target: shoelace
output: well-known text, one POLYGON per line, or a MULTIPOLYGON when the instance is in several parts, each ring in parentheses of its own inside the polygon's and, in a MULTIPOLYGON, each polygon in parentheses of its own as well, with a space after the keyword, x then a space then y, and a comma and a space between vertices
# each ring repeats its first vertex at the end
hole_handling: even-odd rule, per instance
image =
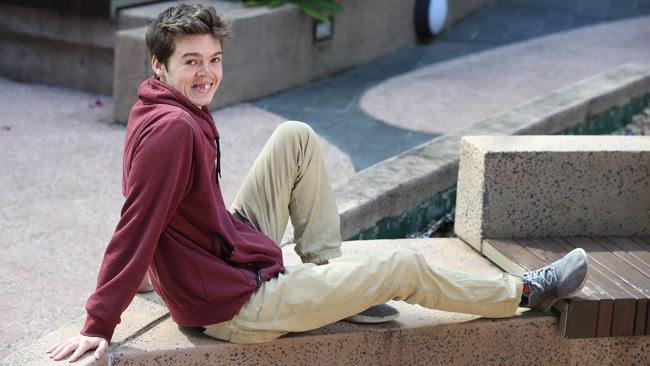
POLYGON ((550 267, 545 267, 534 271, 523 274, 523 278, 533 287, 537 290, 543 291, 544 289, 549 287, 553 285, 553 283, 557 282, 557 276, 554 268, 550 267))

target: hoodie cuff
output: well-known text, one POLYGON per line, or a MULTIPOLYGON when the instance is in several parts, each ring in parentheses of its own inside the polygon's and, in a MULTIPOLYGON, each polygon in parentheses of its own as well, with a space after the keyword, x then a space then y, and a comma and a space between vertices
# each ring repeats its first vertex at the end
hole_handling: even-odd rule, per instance
POLYGON ((85 321, 81 331, 79 332, 83 335, 91 337, 100 337, 106 339, 110 343, 112 337, 116 326, 116 324, 108 323, 103 320, 88 313, 85 321))

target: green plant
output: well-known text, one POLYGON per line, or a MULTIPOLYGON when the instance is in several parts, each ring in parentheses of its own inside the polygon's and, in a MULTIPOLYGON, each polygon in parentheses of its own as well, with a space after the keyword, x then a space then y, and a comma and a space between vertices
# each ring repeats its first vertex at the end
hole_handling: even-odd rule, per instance
POLYGON ((311 16, 323 22, 329 22, 328 14, 333 13, 340 13, 343 9, 340 5, 335 3, 331 0, 244 0, 244 5, 248 7, 263 6, 268 6, 271 8, 276 8, 286 4, 287 3, 293 3, 299 6, 302 11, 311 16))

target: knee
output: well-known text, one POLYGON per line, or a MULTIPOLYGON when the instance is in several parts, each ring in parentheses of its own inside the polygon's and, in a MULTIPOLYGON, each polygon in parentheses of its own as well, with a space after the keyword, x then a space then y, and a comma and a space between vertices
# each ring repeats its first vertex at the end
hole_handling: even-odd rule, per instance
POLYGON ((396 262, 402 264, 400 265, 407 264, 412 264, 415 262, 419 261, 423 258, 421 254, 417 252, 410 249, 405 249, 402 248, 398 249, 394 249, 389 252, 389 256, 396 262))
POLYGON ((306 123, 298 121, 287 121, 282 123, 276 128, 275 132, 279 137, 284 138, 297 138, 300 140, 309 138, 315 135, 314 130, 306 123))

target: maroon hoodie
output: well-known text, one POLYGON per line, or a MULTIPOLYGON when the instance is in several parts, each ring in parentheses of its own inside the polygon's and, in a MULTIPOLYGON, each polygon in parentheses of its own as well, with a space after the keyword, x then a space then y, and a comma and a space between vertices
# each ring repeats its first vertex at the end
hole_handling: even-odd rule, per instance
POLYGON ((238 220, 226 209, 218 182, 215 157, 218 165, 218 133, 211 115, 206 107, 199 109, 170 86, 150 77, 139 86, 139 100, 132 109, 127 129, 123 165, 123 192, 126 198, 116 230, 106 250, 98 276, 96 289, 86 303, 87 317, 81 333, 87 336, 100 336, 110 341, 115 327, 120 321, 120 316, 132 300, 147 269, 155 289, 167 305, 174 321, 183 326, 200 326, 229 320, 235 315, 260 284, 284 270, 281 250, 273 241, 247 223, 238 220))

